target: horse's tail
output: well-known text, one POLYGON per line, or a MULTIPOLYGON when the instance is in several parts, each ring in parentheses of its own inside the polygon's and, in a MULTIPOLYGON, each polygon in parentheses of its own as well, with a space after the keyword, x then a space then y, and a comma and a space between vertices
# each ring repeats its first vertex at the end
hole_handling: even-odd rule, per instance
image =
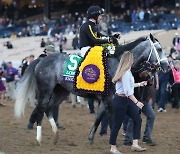
POLYGON ((29 65, 25 71, 24 75, 22 77, 19 82, 18 81, 17 87, 15 91, 15 96, 16 100, 14 109, 16 118, 17 117, 21 117, 24 113, 25 108, 28 103, 30 102, 35 105, 35 95, 37 87, 37 85, 35 75, 35 68, 38 63, 39 63, 40 59, 38 58, 29 65))

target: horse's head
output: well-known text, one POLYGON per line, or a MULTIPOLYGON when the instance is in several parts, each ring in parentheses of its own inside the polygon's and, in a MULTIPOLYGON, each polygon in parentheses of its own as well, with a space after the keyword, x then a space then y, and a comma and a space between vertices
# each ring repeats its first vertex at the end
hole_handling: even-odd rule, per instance
POLYGON ((169 68, 169 64, 168 60, 163 51, 161 45, 157 39, 155 38, 154 37, 151 33, 149 39, 151 46, 151 50, 153 50, 152 53, 153 51, 152 55, 153 53, 153 58, 152 60, 153 62, 156 61, 155 66, 156 67, 160 66, 163 71, 167 71, 169 68))
POLYGON ((159 69, 163 69, 161 70, 166 71, 169 69, 169 64, 167 59, 162 50, 162 48, 158 40, 151 34, 150 35, 147 39, 147 40, 143 42, 137 46, 137 50, 136 47, 133 52, 134 52, 134 66, 135 68, 138 67, 151 71, 159 69), (137 52, 139 53, 136 53, 137 52))

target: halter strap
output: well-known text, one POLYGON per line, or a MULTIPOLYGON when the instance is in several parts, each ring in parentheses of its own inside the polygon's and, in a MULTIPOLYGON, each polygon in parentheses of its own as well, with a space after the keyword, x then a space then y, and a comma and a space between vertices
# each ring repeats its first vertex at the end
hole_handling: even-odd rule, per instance
POLYGON ((148 60, 147 61, 149 62, 151 56, 153 51, 155 52, 156 57, 157 59, 157 63, 156 64, 160 65, 160 62, 163 60, 165 60, 165 58, 161 59, 160 58, 158 53, 155 47, 153 42, 152 42, 150 38, 148 38, 150 42, 151 46, 151 50, 149 56, 148 55, 148 60), (154 49, 155 50, 153 50, 153 49, 154 49))

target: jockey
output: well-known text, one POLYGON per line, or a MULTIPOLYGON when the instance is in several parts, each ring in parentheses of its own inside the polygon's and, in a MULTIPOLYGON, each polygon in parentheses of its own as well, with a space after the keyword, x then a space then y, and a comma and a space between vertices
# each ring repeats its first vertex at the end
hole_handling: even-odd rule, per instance
POLYGON ((90 6, 87 11, 87 15, 88 21, 83 24, 80 28, 80 45, 81 55, 83 58, 85 54, 88 50, 90 48, 96 45, 106 44, 107 43, 111 43, 118 44, 118 42, 116 38, 120 38, 120 34, 116 34, 113 36, 105 36, 100 33, 97 28, 97 26, 99 23, 102 17, 100 16, 104 13, 104 9, 103 9, 98 6, 90 6))

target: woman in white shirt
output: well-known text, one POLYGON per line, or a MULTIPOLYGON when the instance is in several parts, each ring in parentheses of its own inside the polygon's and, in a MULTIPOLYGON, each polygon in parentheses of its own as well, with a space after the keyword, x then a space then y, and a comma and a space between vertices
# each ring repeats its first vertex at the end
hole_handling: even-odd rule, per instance
POLYGON ((114 154, 120 154, 122 153, 118 151, 116 147, 116 141, 118 134, 120 128, 127 114, 130 118, 132 118, 134 122, 133 133, 133 144, 131 148, 132 151, 145 151, 146 149, 147 148, 143 148, 138 145, 138 139, 140 139, 141 124, 142 120, 140 114, 140 110, 144 105, 135 98, 134 93, 134 87, 144 86, 148 83, 144 81, 140 83, 134 83, 134 78, 130 70, 133 63, 133 53, 128 51, 122 55, 122 56, 114 77, 113 76, 112 82, 115 83, 116 93, 115 97, 114 97, 112 105, 113 113, 113 123, 110 138, 110 143, 111 147, 110 152, 114 154))

